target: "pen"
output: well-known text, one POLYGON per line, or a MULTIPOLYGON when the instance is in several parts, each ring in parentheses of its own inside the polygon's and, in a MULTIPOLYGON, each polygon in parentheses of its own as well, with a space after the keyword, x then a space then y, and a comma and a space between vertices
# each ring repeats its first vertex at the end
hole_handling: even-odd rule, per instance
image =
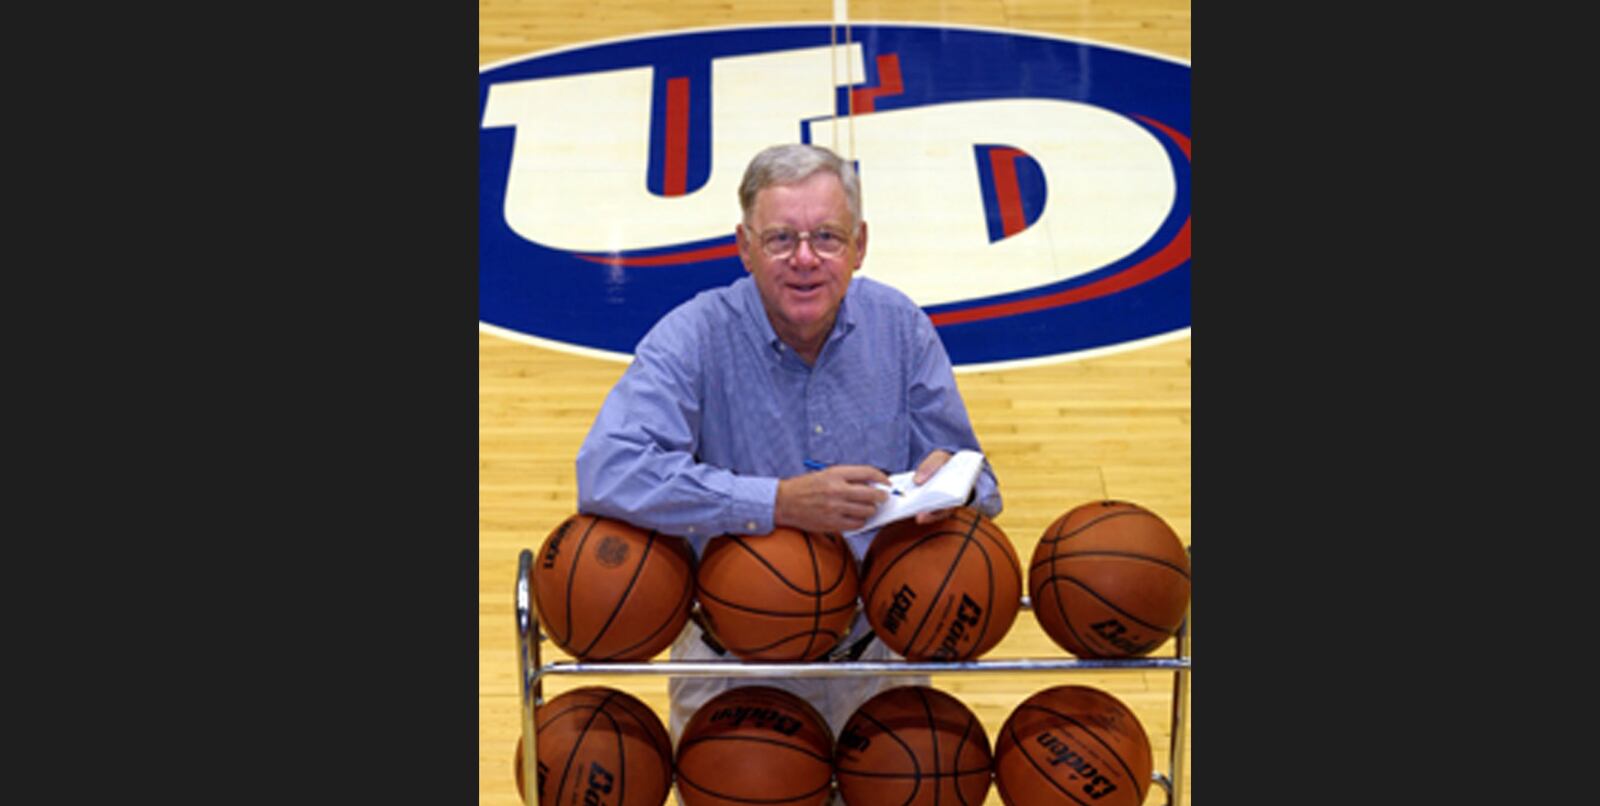
MULTIPOLYGON (((827 469, 830 465, 807 458, 803 460, 804 466, 810 470, 817 471, 827 469)), ((890 485, 879 485, 895 496, 902 496, 905 494, 900 490, 890 485)), ((888 472, 879 470, 887 475, 888 472)))

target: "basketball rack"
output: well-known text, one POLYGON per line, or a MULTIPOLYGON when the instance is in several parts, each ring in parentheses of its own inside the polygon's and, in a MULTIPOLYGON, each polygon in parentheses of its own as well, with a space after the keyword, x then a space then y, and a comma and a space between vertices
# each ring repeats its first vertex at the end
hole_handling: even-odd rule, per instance
MULTIPOLYGON (((659 661, 645 662, 593 662, 571 661, 542 662, 540 644, 546 639, 531 600, 532 549, 525 549, 520 553, 515 592, 515 608, 521 688, 522 763, 527 776, 525 790, 530 793, 536 806, 538 799, 535 711, 543 703, 542 682, 547 675, 668 675, 680 677, 844 677, 868 674, 892 676, 1001 673, 1047 674, 1147 670, 1172 671, 1174 678, 1171 706, 1171 737, 1167 771, 1153 771, 1151 779, 1166 792, 1166 806, 1186 806, 1183 789, 1185 737, 1191 665, 1189 634, 1191 615, 1187 615, 1174 636, 1174 655, 1166 657, 1107 660, 1085 659, 1012 659, 956 662, 868 661, 832 662, 659 661)), ((1022 596, 1020 609, 1031 611, 1030 598, 1022 596)))

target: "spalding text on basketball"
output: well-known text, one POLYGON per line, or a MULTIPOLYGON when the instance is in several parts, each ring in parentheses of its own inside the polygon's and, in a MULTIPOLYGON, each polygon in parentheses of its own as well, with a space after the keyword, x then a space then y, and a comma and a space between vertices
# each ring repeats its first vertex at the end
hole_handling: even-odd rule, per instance
POLYGON ((846 726, 840 737, 839 742, 840 747, 855 752, 865 751, 871 745, 871 740, 855 730, 855 723, 853 722, 846 726))
POLYGON ((900 627, 916 597, 916 592, 908 585, 902 585, 900 589, 895 592, 888 611, 884 619, 884 627, 890 634, 897 634, 900 627))
MULTIPOLYGON (((603 797, 612 791, 615 781, 615 774, 597 762, 591 761, 590 771, 582 803, 586 806, 604 806, 603 797)), ((546 785, 549 768, 545 762, 539 761, 537 765, 537 784, 539 791, 543 792, 546 785)))
POLYGON ((1142 654, 1152 649, 1159 644, 1160 640, 1138 643, 1126 637, 1127 627, 1114 618, 1089 625, 1094 633, 1120 651, 1135 655, 1142 654))
POLYGON ((956 658, 959 654, 956 648, 958 644, 967 634, 968 627, 976 626, 983 613, 982 607, 964 592, 957 613, 950 627, 933 656, 934 660, 950 660, 956 658))
POLYGON ((591 766, 588 784, 583 801, 584 806, 600 806, 604 803, 602 796, 611 793, 616 776, 597 762, 591 762, 591 766))
POLYGON ((726 722, 736 727, 740 725, 747 719, 751 720, 753 726, 771 730, 787 736, 793 736, 803 726, 799 719, 772 708, 753 708, 741 706, 733 706, 719 709, 712 714, 709 721, 713 724, 726 722))
POLYGON ((547 542, 541 564, 543 568, 548 569, 553 568, 560 551, 560 545, 575 520, 570 518, 559 525, 547 542))
POLYGON ((1053 766, 1065 764, 1077 774, 1072 777, 1081 777, 1088 780, 1082 790, 1092 798, 1097 799, 1117 790, 1116 785, 1100 773, 1094 765, 1069 746, 1066 741, 1046 731, 1035 737, 1038 743, 1051 753, 1049 764, 1053 766))

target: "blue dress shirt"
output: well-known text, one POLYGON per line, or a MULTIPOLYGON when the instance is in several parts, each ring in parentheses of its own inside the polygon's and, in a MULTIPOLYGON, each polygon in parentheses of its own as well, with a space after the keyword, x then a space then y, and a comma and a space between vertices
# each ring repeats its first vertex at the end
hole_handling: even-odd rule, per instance
MULTIPOLYGON (((775 335, 752 278, 747 275, 727 286, 705 291, 666 314, 638 343, 634 359, 606 399, 576 457, 579 509, 689 539, 698 555, 709 538, 723 533, 764 534, 772 530, 778 480, 809 472, 808 463, 872 465, 892 474, 911 469, 933 450, 981 450, 955 382, 949 358, 927 315, 899 290, 864 277, 854 277, 815 365, 809 366, 775 335)), ((985 464, 975 487, 974 505, 993 518, 1002 504, 993 470, 985 464)), ((851 536, 852 551, 862 556, 873 532, 851 536)))

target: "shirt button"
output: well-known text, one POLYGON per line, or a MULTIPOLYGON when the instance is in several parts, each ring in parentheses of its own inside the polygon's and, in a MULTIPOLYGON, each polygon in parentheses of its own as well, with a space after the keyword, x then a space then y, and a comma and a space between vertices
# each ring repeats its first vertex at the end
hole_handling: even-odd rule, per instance
POLYGON ((687 527, 687 532, 690 534, 696 534, 696 527, 692 526, 687 527))
POLYGON ((816 434, 821 434, 824 432, 824 427, 820 424, 818 424, 813 427, 816 434))
POLYGON ((753 520, 746 523, 746 531, 753 533, 756 529, 756 524, 753 520))

